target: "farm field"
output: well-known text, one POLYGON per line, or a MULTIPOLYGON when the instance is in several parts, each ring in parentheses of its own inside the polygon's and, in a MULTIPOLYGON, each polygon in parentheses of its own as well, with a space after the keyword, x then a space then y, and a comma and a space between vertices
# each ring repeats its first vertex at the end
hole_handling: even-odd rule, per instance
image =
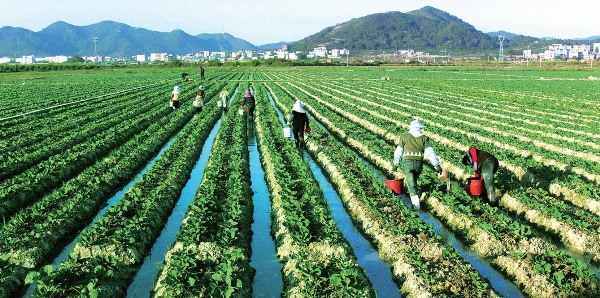
POLYGON ((0 297, 64 297, 87 296, 114 297, 269 297, 274 296, 309 297, 384 297, 378 278, 363 266, 353 244, 342 231, 335 212, 347 213, 356 231, 370 243, 377 260, 389 268, 391 287, 402 296, 465 297, 600 297, 600 71, 593 69, 505 69, 468 67, 379 67, 209 68, 203 81, 194 69, 129 69, 7 74, 0 78, 0 216, 0 297), (405 195, 395 196, 383 182, 394 177, 392 159, 397 140, 415 117, 422 120, 445 169, 450 172, 450 187, 425 165, 419 181, 422 210, 414 210, 405 195), (274 275, 283 286, 273 294, 254 280, 264 275, 254 256, 252 223, 265 219, 254 218, 253 187, 259 183, 250 174, 258 169, 248 153, 256 146, 269 199, 270 236, 281 271, 274 275), (497 156, 501 165, 494 179, 499 205, 491 206, 462 190, 472 172, 460 162, 466 150, 474 145, 497 156), (305 102, 313 131, 307 134, 305 150, 295 148, 293 141, 283 136, 284 117, 296 100, 305 102), (255 118, 240 114, 243 93, 250 88, 257 101, 255 118), (331 184, 345 208, 341 211, 331 209, 331 194, 322 190, 322 179, 331 184), (207 86, 206 104, 200 113, 191 105, 199 85, 207 86), (182 88, 182 107, 176 111, 167 102, 175 84, 182 88), (231 108, 223 113, 216 103, 220 90, 229 89, 231 108), (192 80, 182 82, 180 72, 192 73, 192 80), (320 178, 310 165, 318 167, 326 178, 320 178))

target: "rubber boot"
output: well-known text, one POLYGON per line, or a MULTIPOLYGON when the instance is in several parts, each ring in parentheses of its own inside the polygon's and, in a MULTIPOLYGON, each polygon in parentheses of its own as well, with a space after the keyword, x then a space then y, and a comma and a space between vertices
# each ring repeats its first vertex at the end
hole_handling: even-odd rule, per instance
POLYGON ((489 193, 488 191, 487 197, 488 195, 488 200, 491 205, 495 205, 496 203, 495 191, 490 191, 489 193))
POLYGON ((419 196, 417 195, 411 195, 410 197, 412 205, 413 205, 415 209, 420 209, 420 207, 419 196))

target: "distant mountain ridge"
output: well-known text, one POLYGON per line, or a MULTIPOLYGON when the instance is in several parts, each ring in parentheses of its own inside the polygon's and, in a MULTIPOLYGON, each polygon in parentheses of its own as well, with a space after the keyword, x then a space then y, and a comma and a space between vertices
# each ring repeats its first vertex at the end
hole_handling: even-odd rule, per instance
POLYGON ((97 55, 117 57, 128 57, 133 55, 165 52, 176 54, 194 53, 202 50, 219 51, 255 50, 259 47, 226 33, 220 34, 203 34, 192 36, 181 30, 174 30, 170 32, 159 32, 130 26, 125 24, 112 21, 107 21, 85 26, 76 26, 60 21, 52 24, 38 32, 34 32, 23 28, 7 27, 0 28, 0 56, 12 56, 16 53, 22 53, 28 55, 43 56, 66 55, 93 56, 96 47, 97 55), (98 37, 98 43, 94 44, 94 37, 98 37))
POLYGON ((413 49, 425 51, 438 50, 461 51, 473 51, 492 50, 496 45, 495 39, 477 30, 471 25, 454 16, 435 8, 427 6, 420 9, 406 13, 398 12, 390 12, 374 14, 363 17, 353 19, 347 22, 326 28, 319 32, 294 43, 294 48, 308 49, 316 43, 326 44, 328 47, 345 48, 352 50, 413 49))
POLYGON ((38 32, 26 29, 7 26, 0 28, 0 57, 9 57, 26 55, 45 56, 66 55, 93 56, 95 50, 94 37, 99 37, 96 49, 98 55, 116 57, 130 57, 137 54, 163 53, 180 54, 195 53, 199 51, 231 51, 277 49, 285 43, 289 44, 292 50, 311 50, 321 44, 331 48, 348 49, 352 51, 377 51, 411 49, 419 51, 465 53, 491 53, 499 48, 498 35, 505 35, 504 49, 505 53, 522 53, 523 49, 541 50, 551 43, 565 43, 600 42, 600 36, 593 36, 585 39, 563 40, 551 38, 536 38, 503 31, 484 33, 457 17, 430 6, 425 7, 406 13, 394 11, 374 14, 352 19, 343 23, 328 27, 314 34, 294 42, 281 42, 258 46, 226 33, 190 35, 181 30, 162 32, 147 30, 112 21, 107 21, 85 26, 76 26, 60 21, 52 24, 38 32))

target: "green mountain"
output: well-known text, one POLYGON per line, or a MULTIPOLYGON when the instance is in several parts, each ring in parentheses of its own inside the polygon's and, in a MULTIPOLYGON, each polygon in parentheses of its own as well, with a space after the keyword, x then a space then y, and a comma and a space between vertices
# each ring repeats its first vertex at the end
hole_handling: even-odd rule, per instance
MULTIPOLYGON (((450 52, 454 54, 477 54, 497 52, 499 47, 498 35, 505 35, 504 54, 521 54, 525 48, 541 53, 551 43, 580 44, 582 40, 567 40, 538 38, 500 31, 486 34, 477 30, 471 25, 457 17, 435 8, 428 6, 407 13, 391 12, 368 15, 326 28, 312 35, 295 42, 283 42, 257 46, 226 33, 220 34, 203 34, 192 36, 181 30, 174 30, 170 32, 158 32, 111 21, 106 21, 86 26, 76 26, 63 22, 56 22, 38 32, 8 26, 0 28, 0 57, 19 57, 25 55, 43 56, 66 55, 92 56, 96 50, 98 55, 116 57, 128 57, 138 54, 163 53, 178 54, 195 53, 199 51, 227 51, 273 49, 281 48, 283 44, 289 44, 292 51, 300 50, 309 51, 321 44, 331 48, 348 49, 355 53, 362 51, 388 51, 409 49, 435 53, 450 52), (94 37, 98 37, 98 42, 94 44, 94 37)), ((585 42, 598 42, 595 36, 588 38, 585 42)))
POLYGON ((293 49, 311 49, 321 43, 331 48, 344 48, 356 51, 367 50, 390 50, 411 49, 424 51, 445 50, 456 52, 471 52, 488 51, 498 47, 496 40, 490 36, 477 30, 472 26, 456 17, 437 9, 428 6, 421 9, 406 13, 396 12, 379 13, 353 19, 347 22, 334 26, 329 27, 315 34, 293 43, 293 49))
POLYGON ((0 28, 0 56, 18 56, 27 55, 42 56, 65 55, 93 56, 95 49, 98 55, 116 57, 128 57, 139 54, 162 53, 182 54, 193 53, 204 50, 211 51, 224 51, 253 50, 258 48, 247 41, 236 38, 229 34, 202 34, 195 37, 180 30, 174 30, 170 32, 159 32, 135 27, 112 21, 104 21, 99 23, 86 26, 76 26, 63 22, 57 22, 50 25, 39 32, 35 32, 21 28, 7 27, 0 28), (94 37, 98 37, 98 41, 94 44, 94 37))

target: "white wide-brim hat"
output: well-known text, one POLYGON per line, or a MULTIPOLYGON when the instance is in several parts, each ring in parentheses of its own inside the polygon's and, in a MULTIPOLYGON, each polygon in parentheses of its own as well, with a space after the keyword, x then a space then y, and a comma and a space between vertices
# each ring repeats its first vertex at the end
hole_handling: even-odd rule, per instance
POLYGON ((426 127, 420 120, 416 119, 410 122, 409 129, 425 129, 426 127))

